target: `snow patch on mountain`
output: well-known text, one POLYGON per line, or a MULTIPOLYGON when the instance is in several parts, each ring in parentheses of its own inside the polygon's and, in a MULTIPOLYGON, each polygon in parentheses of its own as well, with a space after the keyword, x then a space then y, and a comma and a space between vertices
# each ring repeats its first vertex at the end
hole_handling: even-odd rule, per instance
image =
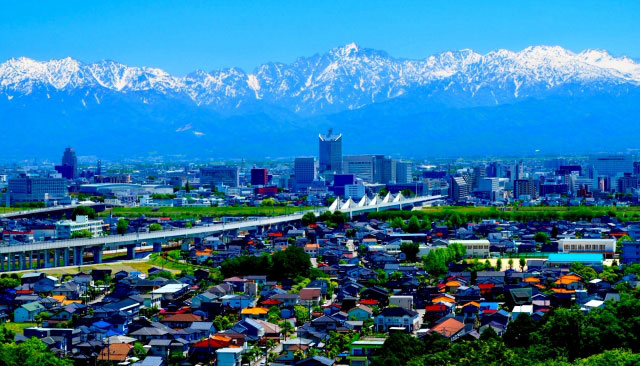
MULTIPOLYGON (((88 64, 69 58, 41 62, 22 57, 8 60, 0 65, 0 93, 4 93, 8 100, 43 90, 49 95, 53 92, 86 91, 86 96, 93 94, 97 104, 107 93, 152 93, 172 97, 186 97, 198 105, 221 109, 236 109, 255 101, 306 114, 328 113, 353 109, 415 93, 422 93, 428 97, 464 101, 471 104, 500 104, 527 97, 542 96, 546 93, 573 93, 563 89, 578 85, 584 90, 600 90, 610 86, 621 85, 640 86, 640 65, 627 57, 614 57, 604 50, 586 50, 577 54, 558 46, 534 46, 517 52, 501 49, 482 55, 471 50, 449 51, 430 56, 419 61, 392 57, 383 51, 362 48, 353 43, 324 53, 299 58, 290 64, 270 63, 262 65, 250 74, 236 68, 224 69, 207 72, 199 70, 184 77, 175 77, 160 69, 143 67, 132 67, 113 61, 104 61, 88 64)), ((147 103, 151 100, 146 95, 139 100, 147 103)))

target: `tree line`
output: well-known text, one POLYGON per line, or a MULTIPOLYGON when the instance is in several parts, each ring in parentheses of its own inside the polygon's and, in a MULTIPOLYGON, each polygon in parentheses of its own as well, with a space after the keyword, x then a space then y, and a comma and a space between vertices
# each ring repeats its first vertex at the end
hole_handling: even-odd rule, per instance
POLYGON ((277 252, 273 254, 264 253, 259 256, 240 256, 225 260, 220 267, 222 273, 225 278, 235 276, 260 275, 267 275, 269 279, 276 280, 294 279, 299 276, 308 277, 310 273, 311 263, 309 255, 305 253, 303 249, 298 247, 290 246, 285 250, 277 252))
POLYGON ((617 211, 612 208, 606 209, 599 207, 592 207, 580 206, 563 211, 548 209, 543 209, 527 211, 518 210, 510 211, 500 211, 494 208, 467 212, 461 212, 451 209, 445 209, 441 211, 390 211, 372 212, 367 214, 367 219, 375 219, 381 221, 391 221, 398 217, 403 220, 410 220, 412 216, 423 221, 442 221, 446 223, 450 223, 452 227, 458 227, 468 222, 472 222, 477 223, 483 220, 494 219, 500 220, 524 222, 539 221, 553 221, 557 220, 578 221, 584 220, 589 221, 594 218, 608 217, 612 217, 622 221, 640 220, 640 212, 629 212, 617 211))

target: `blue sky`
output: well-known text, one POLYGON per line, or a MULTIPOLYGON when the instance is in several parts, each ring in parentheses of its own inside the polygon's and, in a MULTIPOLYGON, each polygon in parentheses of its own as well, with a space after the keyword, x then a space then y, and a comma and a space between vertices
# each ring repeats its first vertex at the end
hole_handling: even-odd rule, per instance
POLYGON ((0 9, 0 62, 12 57, 25 56, 41 60, 71 56, 85 62, 93 62, 105 59, 115 60, 131 65, 160 67, 173 74, 184 75, 196 69, 212 70, 217 68, 237 66, 251 72, 259 64, 270 61, 290 62, 299 56, 309 56, 352 42, 364 47, 382 49, 397 57, 422 58, 441 51, 469 48, 482 53, 499 48, 519 50, 530 45, 559 45, 575 51, 591 48, 607 49, 613 54, 640 58, 640 1, 558 1, 467 1, 463 0, 431 1, 320 0, 236 1, 133 1, 25 1, 1 2, 0 9))

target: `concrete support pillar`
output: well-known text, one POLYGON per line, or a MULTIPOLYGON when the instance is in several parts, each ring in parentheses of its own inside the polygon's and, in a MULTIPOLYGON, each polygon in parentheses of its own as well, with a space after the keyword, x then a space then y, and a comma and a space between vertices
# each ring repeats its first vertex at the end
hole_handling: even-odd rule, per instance
POLYGON ((127 256, 126 258, 130 260, 133 259, 135 259, 135 244, 131 245, 126 246, 127 252, 127 256))
POLYGON ((44 253, 44 263, 43 267, 45 268, 49 268, 51 267, 50 252, 49 250, 45 250, 44 253))
POLYGON ((25 253, 19 253, 18 258, 18 267, 20 270, 24 270, 25 268, 25 253))
POLYGON ((8 256, 8 269, 9 271, 13 271, 14 269, 14 255, 13 253, 9 253, 8 256))
POLYGON ((67 248, 63 248, 63 256, 64 266, 68 266, 70 265, 69 260, 69 249, 67 248))
POLYGON ((5 256, 4 254, 0 254, 0 271, 5 271, 5 256))
POLYGON ((74 247, 74 265, 83 265, 83 257, 84 247, 74 247))
POLYGON ((102 263, 102 247, 94 247, 93 250, 93 255, 94 263, 98 264, 101 263, 102 263))
POLYGON ((54 249, 53 252, 53 267, 58 267, 60 264, 59 251, 58 249, 54 249))
POLYGON ((153 245, 153 251, 154 253, 158 253, 162 251, 162 244, 159 242, 154 242, 153 245))

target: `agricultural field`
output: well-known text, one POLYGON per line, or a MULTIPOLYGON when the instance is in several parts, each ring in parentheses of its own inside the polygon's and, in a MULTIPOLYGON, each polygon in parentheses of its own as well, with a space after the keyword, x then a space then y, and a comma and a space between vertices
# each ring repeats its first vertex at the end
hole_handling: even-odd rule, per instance
POLYGON ((279 216, 314 209, 314 207, 298 206, 300 207, 290 207, 274 206, 272 207, 131 207, 133 208, 124 207, 114 208, 110 210, 100 213, 100 216, 107 216, 111 213, 113 216, 134 217, 138 217, 143 215, 146 217, 167 217, 175 220, 188 219, 196 219, 202 217, 242 216, 240 217, 251 216, 279 216))

